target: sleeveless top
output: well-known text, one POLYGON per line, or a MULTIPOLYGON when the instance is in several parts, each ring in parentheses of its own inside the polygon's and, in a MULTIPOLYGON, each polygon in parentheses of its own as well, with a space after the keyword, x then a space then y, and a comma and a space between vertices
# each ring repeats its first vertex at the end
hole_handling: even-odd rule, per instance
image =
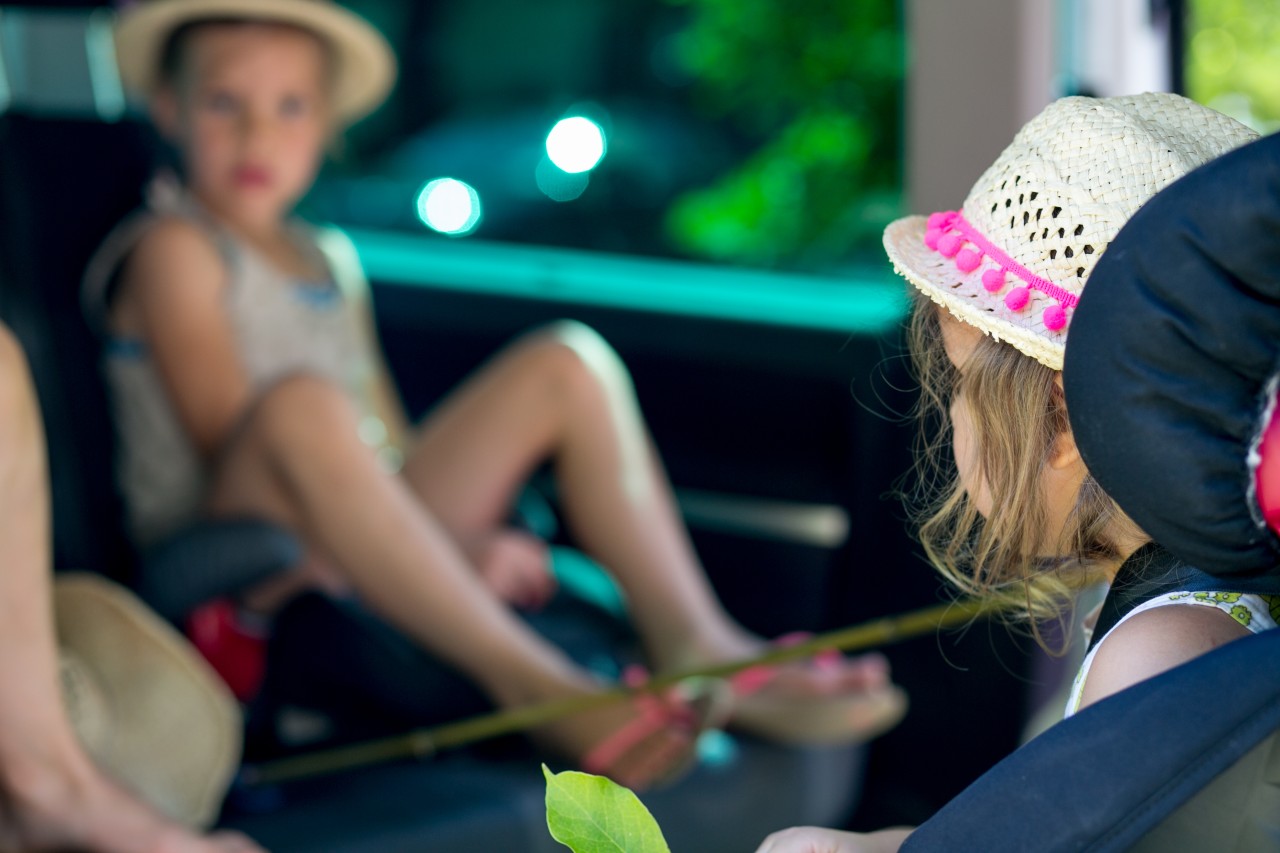
POLYGON ((357 310, 357 301, 368 296, 351 243, 338 232, 315 229, 295 221, 288 226, 300 249, 330 275, 321 282, 296 281, 275 269, 265 258, 214 220, 193 198, 172 187, 151 188, 147 207, 128 218, 110 234, 89 265, 84 281, 84 306, 91 325, 105 338, 104 365, 118 437, 117 473, 136 543, 150 545, 196 518, 207 488, 207 469, 179 421, 145 341, 113 336, 108 325, 109 289, 127 256, 145 234, 163 218, 180 217, 209 235, 226 267, 225 309, 235 336, 238 354, 256 396, 283 378, 303 372, 324 378, 346 390, 361 414, 361 434, 369 444, 384 445, 387 437, 374 405, 375 362, 370 351, 373 339, 361 325, 370 321, 357 310))
MULTIPOLYGON (((1202 587, 1216 583, 1227 589, 1233 585, 1230 578, 1216 578, 1178 564, 1159 546, 1147 546, 1122 566, 1107 597, 1111 607, 1100 606, 1100 610, 1110 610, 1101 637, 1094 638, 1071 687, 1064 716, 1068 717, 1080 710, 1080 701, 1094 656, 1115 630, 1141 612, 1174 605, 1186 607, 1215 607, 1255 634, 1280 627, 1280 594, 1261 592, 1226 592, 1214 589, 1180 589, 1178 581, 1195 581, 1187 584, 1202 587), (1155 569, 1143 579, 1143 569, 1155 569), (1127 602, 1122 602, 1126 593, 1133 597, 1127 602), (1137 571, 1133 571, 1135 565, 1147 564, 1137 571), (1139 589, 1149 583, 1149 589, 1139 589)), ((1275 588, 1273 584, 1253 584, 1257 588, 1275 588)))

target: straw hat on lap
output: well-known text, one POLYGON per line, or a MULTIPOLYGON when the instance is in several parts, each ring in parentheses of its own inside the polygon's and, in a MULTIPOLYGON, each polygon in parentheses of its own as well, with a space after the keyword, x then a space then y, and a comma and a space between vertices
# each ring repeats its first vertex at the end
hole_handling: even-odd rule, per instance
POLYGON ((89 574, 59 575, 54 584, 54 603, 63 693, 72 726, 95 763, 161 813, 188 826, 203 828, 213 824, 240 760, 242 732, 239 707, 227 687, 181 635, 126 590, 101 577, 89 574))

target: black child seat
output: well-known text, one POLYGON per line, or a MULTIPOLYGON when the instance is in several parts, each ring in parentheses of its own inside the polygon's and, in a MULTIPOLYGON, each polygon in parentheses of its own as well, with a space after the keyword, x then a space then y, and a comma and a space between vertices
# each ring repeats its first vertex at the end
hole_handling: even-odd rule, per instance
MULTIPOLYGON (((112 477, 113 437, 107 402, 98 370, 98 346, 79 310, 79 283, 85 263, 110 227, 138 204, 150 161, 147 131, 131 121, 108 123, 63 106, 63 115, 0 114, 0 315, 15 331, 28 353, 40 394, 51 458, 57 569, 92 569, 137 586, 172 619, 179 620, 190 605, 293 562, 297 544, 279 531, 257 524, 200 526, 139 559, 123 534, 121 505, 112 477)), ((556 850, 543 816, 543 778, 537 761, 523 749, 508 743, 416 764, 393 764, 272 789, 236 791, 224 817, 224 824, 245 829, 273 851, 556 850)), ((792 824, 841 824, 858 800, 862 749, 795 749, 728 737, 720 742, 719 762, 704 766, 673 787, 646 797, 675 850, 748 850, 770 832, 792 824)), ((370 648, 400 659, 417 654, 406 641, 356 609, 310 595, 294 604, 274 636, 270 658, 314 659, 326 651, 306 644, 289 627, 326 625, 331 638, 349 637, 344 649, 370 648)), ((559 625, 568 646, 595 631, 613 632, 616 626, 580 606, 559 625)), ((431 662, 418 658, 406 668, 403 681, 428 678, 431 662)), ((306 700, 305 687, 284 681, 279 702, 306 700)), ((433 676, 448 686, 450 676, 435 667, 433 676)), ((385 704, 373 718, 388 720, 385 704)), ((10 28, 19 16, 5 9, 10 28)))
POLYGON ((1109 853, 1128 849, 1145 853, 1275 853, 1280 850, 1280 677, 1280 630, 1272 630, 1238 640, 1094 704, 1042 734, 995 767, 913 833, 903 853, 945 853, 967 850, 1001 853, 1034 850, 1050 853, 1109 853))

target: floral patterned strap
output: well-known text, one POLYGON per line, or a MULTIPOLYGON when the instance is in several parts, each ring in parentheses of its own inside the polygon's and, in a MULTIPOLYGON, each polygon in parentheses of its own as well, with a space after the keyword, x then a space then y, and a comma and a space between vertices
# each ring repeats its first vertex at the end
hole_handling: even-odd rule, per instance
POLYGON ((1065 711, 1065 716, 1070 716, 1078 710, 1084 684, 1095 655, 1107 638, 1121 625, 1136 614, 1162 606, 1187 605, 1215 607, 1230 616, 1238 623, 1254 634, 1280 627, 1280 595, 1271 595, 1208 591, 1200 592, 1180 591, 1160 595, 1136 607, 1119 620, 1093 647, 1086 656, 1075 678, 1065 711))

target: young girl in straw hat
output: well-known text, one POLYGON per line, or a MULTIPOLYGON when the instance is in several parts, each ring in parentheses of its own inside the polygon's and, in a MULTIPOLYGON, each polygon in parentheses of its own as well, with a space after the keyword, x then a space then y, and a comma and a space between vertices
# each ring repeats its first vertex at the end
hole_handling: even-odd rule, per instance
MULTIPOLYGON (((567 518, 577 538, 620 582, 652 663, 659 671, 742 658, 763 645, 726 615, 697 563, 619 358, 589 328, 567 322, 527 335, 496 356, 416 427, 408 426, 379 354, 365 290, 348 245, 287 218, 295 201, 308 189, 333 130, 369 112, 383 97, 395 74, 388 47, 365 22, 321 0, 153 0, 124 13, 116 42, 126 84, 151 96, 153 120, 181 154, 185 185, 113 235, 88 280, 89 303, 99 306, 110 341, 107 363, 122 439, 122 480, 138 539, 152 542, 199 513, 267 518, 298 533, 310 558, 280 589, 260 590, 254 601, 265 609, 306 586, 351 592, 420 645, 472 678, 497 705, 507 707, 597 692, 602 686, 514 615, 509 606, 536 608, 554 593, 544 544, 503 526, 517 488, 544 460, 553 462, 567 518), (122 273, 109 304, 105 284, 118 265, 122 273)), ((854 741, 880 731, 900 716, 904 701, 877 655, 828 668, 792 665, 734 704, 732 721, 766 737, 799 741, 854 741)), ((552 752, 641 787, 686 760, 709 703, 694 708, 674 694, 657 703, 612 706, 546 726, 536 735, 552 752)))
MULTIPOLYGON (((946 577, 969 594, 1003 598, 1033 617, 1054 616, 1069 603, 1072 591, 1096 580, 1112 581, 1119 592, 1135 577, 1164 567, 1172 561, 1096 483, 1082 459, 1067 417, 1061 370, 1073 313, 1094 266, 1126 220, 1157 192, 1185 173, 1255 137, 1245 126, 1177 95, 1151 94, 1108 99, 1068 98, 1056 102, 1029 123, 973 187, 961 209, 899 220, 887 227, 884 242, 894 266, 918 291, 911 329, 911 350, 922 387, 921 413, 949 425, 948 433, 926 439, 923 463, 944 468, 938 457, 948 437, 955 466, 924 515, 920 536, 931 560, 946 577)), ((1173 594, 1135 608, 1099 633, 1076 679, 1067 714, 1224 644, 1277 624, 1263 597, 1233 593, 1227 580, 1222 593, 1173 594)), ((904 828, 863 835, 805 827, 778 832, 761 844, 761 853, 843 853, 897 850, 911 834, 904 828)))
MULTIPOLYGON (((153 810, 96 766, 77 739, 59 688, 59 662, 52 608, 49 502, 43 431, 38 407, 22 351, 7 329, 0 323, 0 555, 4 555, 0 576, 0 850, 25 852, 74 850, 104 853, 251 853, 260 848, 236 833, 220 833, 204 839, 153 810)), ((150 650, 143 638, 130 637, 126 647, 150 650)), ((108 656, 123 647, 109 644, 101 651, 108 656)), ((127 728, 139 721, 125 719, 116 721, 127 728)), ((133 738, 118 738, 142 745, 135 730, 133 738)))

